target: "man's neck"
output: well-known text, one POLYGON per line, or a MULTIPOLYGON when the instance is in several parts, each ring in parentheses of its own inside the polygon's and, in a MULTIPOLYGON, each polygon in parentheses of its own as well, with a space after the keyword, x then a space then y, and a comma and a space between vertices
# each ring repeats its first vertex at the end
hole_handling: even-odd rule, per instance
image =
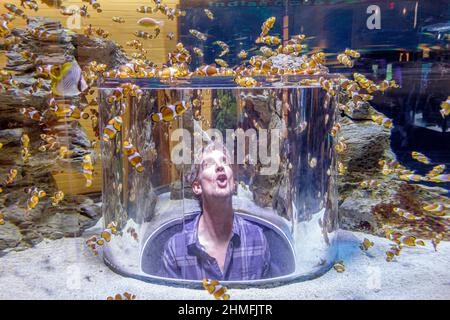
POLYGON ((231 198, 227 198, 222 201, 215 198, 213 202, 203 198, 202 215, 199 222, 199 231, 205 239, 211 240, 217 243, 221 243, 228 242, 231 236, 234 216, 231 198))

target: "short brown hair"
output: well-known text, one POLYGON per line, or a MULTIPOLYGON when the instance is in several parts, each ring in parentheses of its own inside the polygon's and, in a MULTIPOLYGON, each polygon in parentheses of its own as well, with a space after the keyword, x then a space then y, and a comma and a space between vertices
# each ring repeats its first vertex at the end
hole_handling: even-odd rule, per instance
POLYGON ((218 150, 223 152, 230 164, 231 162, 231 157, 229 153, 227 148, 221 142, 215 141, 211 141, 206 145, 201 148, 194 156, 194 161, 188 174, 187 179, 188 183, 192 185, 193 182, 197 180, 200 172, 202 163, 201 162, 202 157, 205 153, 209 153, 213 151, 218 150))

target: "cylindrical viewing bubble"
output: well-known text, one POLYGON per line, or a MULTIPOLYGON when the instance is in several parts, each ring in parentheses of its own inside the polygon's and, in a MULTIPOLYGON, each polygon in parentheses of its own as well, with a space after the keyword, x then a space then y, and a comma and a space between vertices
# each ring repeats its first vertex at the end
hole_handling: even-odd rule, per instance
POLYGON ((293 279, 309 279, 325 272, 333 265, 337 252, 336 241, 337 219, 335 153, 331 131, 335 123, 337 99, 321 89, 317 81, 304 81, 308 86, 299 85, 301 80, 312 80, 316 78, 291 76, 278 81, 256 78, 260 85, 250 88, 238 87, 231 77, 194 77, 181 83, 162 82, 158 79, 133 79, 132 84, 141 87, 139 96, 125 95, 118 99, 108 99, 129 79, 107 79, 100 84, 100 136, 114 117, 121 116, 122 122, 101 144, 103 195, 103 215, 105 226, 113 221, 118 229, 103 246, 103 259, 114 270, 124 275, 144 280, 200 286, 203 278, 215 279, 228 286, 277 285, 293 279))

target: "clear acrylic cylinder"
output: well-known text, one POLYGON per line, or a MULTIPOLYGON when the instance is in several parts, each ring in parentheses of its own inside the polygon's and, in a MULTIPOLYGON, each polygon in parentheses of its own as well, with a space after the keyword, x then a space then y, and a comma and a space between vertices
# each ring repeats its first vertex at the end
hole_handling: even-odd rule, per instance
POLYGON ((316 77, 291 77, 280 79, 256 78, 261 84, 256 88, 237 87, 232 77, 197 77, 169 82, 162 79, 107 79, 99 84, 100 128, 101 135, 110 120, 119 114, 122 118, 122 125, 113 138, 101 142, 101 153, 103 196, 103 214, 105 226, 113 220, 117 225, 118 233, 105 245, 103 259, 113 270, 124 275, 148 281, 187 285, 195 287, 201 286, 201 279, 169 278, 162 273, 164 249, 171 236, 184 232, 185 225, 201 213, 201 207, 187 178, 196 149, 211 140, 220 139, 231 154, 235 189, 232 199, 234 214, 263 230, 270 252, 270 271, 266 277, 252 280, 218 278, 224 285, 245 287, 278 285, 291 280, 306 280, 320 275, 330 269, 337 255, 336 232, 337 228, 336 163, 331 132, 337 111, 337 98, 330 95, 317 84, 316 77), (182 101, 189 102, 187 110, 180 116, 170 121, 155 122, 150 117, 164 106, 176 105, 182 101), (141 87, 142 97, 127 96, 122 102, 113 102, 109 99, 120 86, 130 82, 141 87), (144 169, 140 173, 123 152, 125 141, 135 147, 142 159, 138 164, 144 169))

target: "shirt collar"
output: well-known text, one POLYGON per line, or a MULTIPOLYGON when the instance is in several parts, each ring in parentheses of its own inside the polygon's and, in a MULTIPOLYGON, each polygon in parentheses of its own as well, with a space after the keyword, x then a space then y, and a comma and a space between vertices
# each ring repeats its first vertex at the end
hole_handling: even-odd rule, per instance
MULTIPOLYGON (((203 247, 200 243, 198 239, 198 226, 200 218, 203 213, 199 213, 194 219, 193 221, 185 225, 186 244, 188 248, 188 252, 195 254, 196 250, 204 251, 203 247)), ((240 243, 241 233, 241 222, 239 217, 234 212, 233 217, 232 234, 231 241, 234 246, 239 246, 241 242, 240 243)))

